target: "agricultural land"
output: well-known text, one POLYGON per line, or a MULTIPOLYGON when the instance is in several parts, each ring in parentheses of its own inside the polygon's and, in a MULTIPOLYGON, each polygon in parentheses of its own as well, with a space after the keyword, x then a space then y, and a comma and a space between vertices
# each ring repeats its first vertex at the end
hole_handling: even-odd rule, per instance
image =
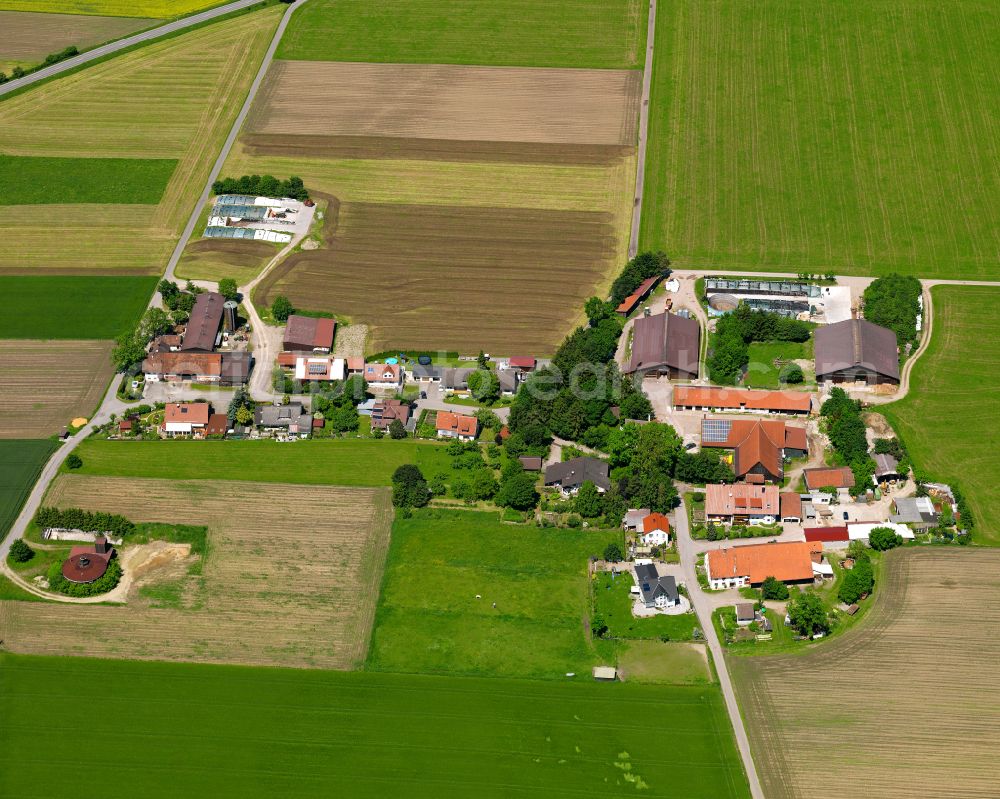
POLYGON ((50 341, 15 339, 0 339, 0 369, 4 377, 0 384, 0 438, 46 437, 56 434, 75 417, 89 417, 101 403, 113 373, 110 355, 112 343, 107 341, 61 339, 50 341), (44 363, 47 374, 59 375, 59 380, 42 380, 39 375, 39 363, 44 363))
POLYGON ((646 686, 295 670, 4 655, 0 655, 0 746, 19 767, 1 771, 5 795, 66 795, 78 785, 79 734, 71 726, 50 724, 98 673, 115 689, 105 692, 102 711, 90 723, 90 732, 120 753, 102 781, 102 797, 134 797, 137 783, 152 798, 178 795, 231 797, 286 796, 329 791, 359 797, 378 797, 397 787, 414 797, 474 795, 494 799, 542 794, 560 799, 587 795, 742 799, 748 796, 718 691, 698 686, 646 686), (673 733, 669 751, 657 736, 637 734, 636 721, 654 707, 668 719, 673 733), (41 737, 47 742, 43 753, 36 744, 41 737))
POLYGON ((53 440, 28 440, 0 439, 0 534, 5 535, 20 511, 26 498, 39 475, 43 466, 57 446, 53 440))
POLYGON ((544 3, 533 0, 465 0, 459 4, 445 0, 389 0, 375 4, 364 0, 312 0, 292 20, 276 55, 281 59, 398 63, 461 64, 549 67, 587 67, 609 69, 632 69, 642 66, 645 42, 647 3, 642 0, 561 0, 557 3, 544 3))
POLYGON ((177 163, 174 159, 98 158, 73 158, 0 155, 0 204, 13 206, 51 203, 53 198, 58 198, 61 204, 109 204, 114 203, 155 205, 159 203, 177 163))
POLYGON ((389 535, 391 512, 386 489, 356 489, 204 480, 190 481, 99 477, 63 474, 51 488, 46 501, 58 507, 74 507, 122 514, 139 521, 208 526, 206 559, 191 573, 181 568, 170 584, 153 586, 144 598, 141 591, 123 607, 11 602, 0 606, 5 647, 18 652, 332 668, 355 668, 365 657, 389 535))
POLYGON ((1000 215, 995 198, 1000 192, 1000 139, 995 99, 1000 89, 1000 17, 994 4, 962 0, 943 5, 928 2, 803 4, 792 0, 748 4, 717 0, 685 0, 660 5, 658 15, 641 248, 668 249, 676 265, 696 267, 878 275, 897 271, 929 278, 999 279, 1000 215))
MULTIPOLYGON (((23 274, 45 269, 65 273, 160 274, 201 190, 279 18, 283 7, 273 7, 195 29, 182 35, 157 42, 0 102, 0 133, 5 155, 71 159, 112 158, 177 160, 177 164, 157 205, 141 205, 126 191, 116 203, 79 204, 79 195, 55 183, 47 203, 0 206, 0 235, 17 245, 0 252, 0 273, 23 274)), ((18 194, 37 203, 36 190, 24 185, 18 194)))
POLYGON ((170 18, 182 16, 219 4, 218 0, 0 0, 0 10, 27 12, 40 12, 56 14, 72 14, 123 17, 170 18))
POLYGON ((768 799, 791 799, 807 795, 819 799, 859 795, 901 799, 923 794, 945 797, 987 796, 995 791, 994 754, 999 743, 995 709, 1000 701, 1000 683, 994 665, 1000 653, 997 637, 983 634, 983 610, 1000 603, 1000 551, 963 549, 906 549, 889 553, 884 584, 878 588, 876 604, 865 624, 830 642, 796 655, 772 657, 728 657, 768 799), (960 763, 951 747, 939 745, 941 741, 962 741, 960 763), (863 688, 879 678, 893 683, 881 691, 863 688))
POLYGON ((241 287, 251 281, 278 252, 275 245, 260 241, 205 239, 201 239, 186 246, 176 269, 178 275, 185 278, 216 281, 226 278, 234 278, 241 287))
POLYGON ((1000 466, 996 422, 1000 414, 1000 322, 991 310, 1000 298, 999 288, 938 286, 932 289, 934 308, 933 333, 929 347, 912 369, 910 391, 902 401, 880 408, 898 431, 919 468, 938 479, 953 482, 961 486, 977 523, 976 539, 978 543, 1000 545, 1000 490, 997 483, 1000 466))
MULTIPOLYGON (((137 17, 93 16, 81 14, 34 13, 29 11, 12 11, 0 10, 0 61, 17 61, 32 64, 40 63, 49 55, 69 46, 76 46, 81 51, 98 44, 125 36, 153 25, 156 20, 137 17)), ((0 9, 6 8, 11 4, 2 2, 0 9)), ((27 5, 38 7, 39 3, 33 2, 27 5)))

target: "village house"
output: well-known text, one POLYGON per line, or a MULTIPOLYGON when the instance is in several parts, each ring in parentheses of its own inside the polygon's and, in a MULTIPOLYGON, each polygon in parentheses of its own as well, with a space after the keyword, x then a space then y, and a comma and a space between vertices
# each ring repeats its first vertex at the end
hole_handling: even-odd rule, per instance
POLYGON ((402 401, 393 399, 374 401, 371 412, 371 429, 387 430, 394 420, 398 420, 405 427, 410 418, 410 405, 402 401))
POLYGON ((926 530, 937 526, 941 517, 936 509, 931 498, 924 495, 924 497, 914 497, 898 498, 893 501, 894 514, 890 515, 890 522, 902 525, 909 525, 918 530, 926 530))
POLYGON ((223 318, 225 298, 217 292, 205 292, 197 295, 186 326, 181 346, 181 350, 185 352, 193 352, 212 353, 218 345, 220 338, 220 330, 223 318))
POLYGON ((803 474, 807 489, 813 493, 813 502, 822 502, 824 498, 815 493, 825 488, 835 488, 839 497, 846 499, 849 495, 849 489, 855 486, 855 479, 852 470, 848 467, 822 467, 818 468, 804 469, 803 474))
POLYGON ((269 405, 259 406, 255 409, 254 422, 255 426, 266 431, 285 431, 291 436, 306 438, 311 434, 313 428, 312 417, 304 408, 303 403, 294 402, 286 405, 269 405))
POLYGON ((643 521, 650 513, 650 509, 628 509, 623 520, 623 528, 627 531, 633 531, 637 532, 641 530, 643 521))
POLYGON ((798 584, 809 583, 827 571, 822 562, 822 544, 807 542, 777 542, 728 547, 709 551, 705 556, 705 567, 710 589, 717 590, 747 586, 758 587, 768 576, 788 584, 798 584))
POLYGON ((736 622, 738 626, 748 626, 756 620, 756 609, 754 603, 750 602, 742 602, 740 603, 735 603, 734 607, 736 614, 736 622))
POLYGON ((705 417, 701 423, 701 446, 730 449, 734 451, 733 470, 737 479, 749 479, 753 475, 766 481, 779 482, 783 479, 783 465, 786 458, 806 456, 808 449, 806 430, 777 420, 723 419, 705 417))
POLYGON ((900 378, 897 336, 893 331, 863 319, 850 319, 818 327, 814 333, 816 377, 817 382, 849 383, 862 382, 872 385, 879 384, 899 384, 900 378))
POLYGON ((248 379, 253 363, 252 353, 248 352, 219 353, 215 352, 180 352, 151 352, 142 363, 141 368, 147 382, 167 382, 188 381, 202 383, 214 383, 223 386, 243 385, 248 379))
POLYGON ((518 459, 522 467, 526 471, 541 471, 543 464, 543 458, 536 456, 520 456, 518 459))
POLYGON ((634 568, 636 581, 643 603, 646 608, 664 609, 677 606, 680 600, 675 578, 671 576, 660 576, 657 571, 656 565, 652 563, 637 563, 634 568))
POLYGON ((651 513, 642 520, 641 532, 638 537, 644 546, 663 546, 669 543, 670 524, 666 516, 660 513, 651 513))
POLYGON ((802 520, 802 499, 799 494, 792 492, 780 492, 779 497, 780 521, 783 523, 800 523, 802 520))
POLYGON ((524 373, 530 372, 535 370, 538 361, 533 357, 521 356, 515 356, 508 359, 509 368, 524 373))
POLYGON ((363 372, 364 379, 370 388, 397 391, 402 387, 404 380, 404 372, 398 364, 375 363, 366 363, 363 372))
POLYGON ((332 351, 336 327, 336 320, 329 318, 316 318, 293 314, 287 320, 283 337, 283 347, 285 351, 302 352, 328 353, 332 351))
POLYGON ((345 362, 343 358, 316 356, 299 356, 295 358, 294 379, 303 382, 326 382, 341 381, 345 379, 345 362))
POLYGON ((584 482, 589 481, 593 483, 601 494, 610 488, 609 468, 607 463, 598 459, 589 457, 578 457, 567 461, 551 464, 545 469, 544 480, 545 487, 558 487, 564 496, 575 495, 584 482))
POLYGON ((203 402, 188 402, 186 403, 167 403, 164 410, 164 421, 160 430, 168 437, 185 436, 204 437, 211 413, 211 405, 203 402))
POLYGON ((775 391, 682 385, 674 386, 672 403, 675 410, 720 411, 752 413, 795 415, 810 415, 813 406, 812 393, 796 391, 775 391))
POLYGON ((666 312, 655 315, 637 317, 633 323, 630 361, 624 370, 626 374, 640 373, 651 376, 664 376, 676 379, 697 379, 699 374, 700 338, 700 327, 697 320, 666 312))
POLYGON ((476 417, 445 411, 438 411, 436 415, 436 430, 438 437, 455 438, 464 441, 474 441, 478 433, 478 421, 476 417))
POLYGON ((770 524, 777 522, 780 513, 779 488, 774 485, 736 484, 729 485, 707 484, 705 491, 705 512, 707 520, 727 524, 747 524, 751 525, 770 524))

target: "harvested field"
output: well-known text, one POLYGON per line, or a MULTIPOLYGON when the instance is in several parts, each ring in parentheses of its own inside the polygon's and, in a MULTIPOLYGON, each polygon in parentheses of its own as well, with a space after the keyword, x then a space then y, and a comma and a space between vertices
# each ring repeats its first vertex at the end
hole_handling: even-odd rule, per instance
POLYGON ((258 288, 260 301, 269 305, 272 295, 283 294, 302 307, 331 311, 369 325, 368 347, 371 352, 397 347, 474 351, 551 353, 574 321, 580 307, 616 261, 616 230, 611 213, 386 204, 342 203, 335 230, 332 203, 328 211, 326 249, 296 253, 270 272, 258 288))
POLYGON ((642 74, 633 70, 536 69, 438 65, 370 64, 293 61, 274 63, 248 123, 249 132, 263 134, 388 137, 570 144, 634 145, 642 74))
POLYGON ((230 277, 236 280, 238 285, 242 286, 257 276, 262 268, 280 251, 276 246, 259 241, 204 239, 187 244, 176 270, 177 275, 184 278, 217 281, 223 278, 230 277))
MULTIPOLYGON (((48 55, 71 45, 83 50, 104 42, 119 38, 136 31, 152 26, 157 20, 134 17, 123 17, 21 12, 0 10, 0 60, 40 62, 48 55)), ((0 8, 6 7, 8 3, 0 2, 0 8)))
POLYGON ((119 269, 159 274, 199 193, 283 9, 274 6, 166 39, 0 102, 0 140, 7 155, 178 159, 178 164, 158 205, 7 206, 0 209, 0 236, 12 244, 0 252, 0 272, 23 273, 42 268, 82 274, 119 269))
POLYGON ((866 622, 843 636, 794 656, 728 657, 753 746, 756 764, 768 799, 839 799, 845 796, 877 796, 881 799, 908 799, 915 796, 960 799, 997 795, 996 751, 1000 745, 1000 677, 995 666, 1000 656, 1000 643, 991 620, 1000 602, 1000 552, 967 548, 895 550, 887 553, 884 585, 877 592, 877 602, 866 622))
POLYGON ((28 11, 53 13, 122 16, 136 15, 142 17, 165 18, 184 16, 205 8, 219 4, 217 0, 0 0, 0 9, 16 11, 28 11))
POLYGON ((47 503, 125 514, 135 520, 208 525, 208 553, 200 576, 187 578, 180 608, 152 607, 138 595, 123 607, 14 602, 0 603, 0 635, 8 649, 22 653, 96 656, 324 668, 354 668, 365 659, 389 537, 392 513, 388 489, 355 489, 218 481, 183 481, 62 474, 50 490, 47 503))
POLYGON ((73 418, 79 416, 89 417, 103 398, 113 374, 110 353, 113 343, 106 341, 77 341, 71 340, 39 341, 23 340, 0 340, 0 373, 4 374, 0 386, 0 438, 42 438, 55 434, 73 418))

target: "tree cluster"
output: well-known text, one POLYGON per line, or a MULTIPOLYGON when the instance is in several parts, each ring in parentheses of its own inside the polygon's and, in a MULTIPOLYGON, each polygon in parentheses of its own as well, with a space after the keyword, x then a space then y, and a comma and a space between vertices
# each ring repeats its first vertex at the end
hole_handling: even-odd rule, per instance
POLYGON ((789 589, 784 583, 778 580, 773 576, 768 576, 763 582, 761 586, 761 595, 763 600, 783 601, 789 599, 789 589))
MULTIPOLYGON (((367 384, 362 375, 353 375, 343 381, 337 381, 325 386, 318 392, 313 394, 311 410, 322 414, 334 432, 349 432, 358 430, 359 416, 356 406, 368 397, 367 384)), ((405 437, 405 429, 402 436, 405 437)))
POLYGON ((808 637, 829 630, 829 619, 827 610, 821 599, 813 592, 802 592, 788 602, 787 610, 791 624, 800 634, 808 637))
MULTIPOLYGON (((722 317, 717 321, 715 331, 712 336, 707 364, 712 382, 727 385, 734 385, 739 382, 749 361, 749 344, 753 342, 777 341, 803 342, 808 340, 811 334, 810 324, 777 313, 753 309, 745 303, 740 303, 736 310, 722 317)), ((797 379, 795 373, 790 371, 786 382, 801 382, 804 376, 797 379)))
POLYGON ((249 392, 244 385, 236 389, 227 409, 227 420, 230 427, 236 424, 248 425, 253 422, 256 404, 251 397, 249 392))
POLYGON ((136 329, 129 333, 122 334, 117 338, 111 356, 117 372, 127 372, 142 362, 146 358, 148 344, 156 337, 163 334, 170 330, 172 326, 171 320, 161 308, 149 308, 142 317, 136 329))
POLYGON ((309 193, 300 177, 292 176, 285 180, 280 180, 272 175, 244 175, 239 178, 227 177, 214 182, 212 190, 215 195, 234 194, 281 198, 289 198, 303 201, 309 199, 309 193))
POLYGON ((869 555, 862 551, 854 555, 855 561, 853 568, 845 573, 838 591, 838 598, 844 603, 848 605, 854 604, 863 596, 870 594, 874 587, 874 571, 869 555))
POLYGON ((623 270, 613 283, 611 289, 610 304, 615 308, 638 288, 642 282, 653 276, 667 274, 670 266, 670 261, 664 252, 647 252, 638 255, 626 264, 623 270))
POLYGON ((47 574, 49 590, 73 597, 84 597, 95 596, 106 593, 118 585, 122 575, 122 567, 117 558, 112 558, 104 575, 90 583, 75 583, 68 580, 62 575, 60 562, 56 562, 51 565, 47 574))
POLYGON ((41 65, 27 70, 20 66, 15 66, 12 70, 12 74, 8 77, 5 72, 0 71, 0 85, 12 80, 20 78, 45 66, 49 66, 60 62, 79 54, 79 49, 75 46, 69 46, 60 51, 47 55, 41 65))
POLYGON ((401 508, 423 507, 429 502, 431 494, 427 482, 418 466, 411 464, 405 464, 398 467, 392 475, 392 501, 394 506, 401 508))
POLYGON ((451 491, 456 498, 469 502, 483 501, 491 499, 498 493, 499 486, 492 471, 484 461, 480 445, 476 442, 462 442, 455 439, 448 443, 446 450, 452 458, 452 467, 455 472, 468 472, 468 475, 460 474, 451 479, 451 491))
POLYGON ((863 292, 864 310, 864 318, 876 324, 894 331, 896 335, 899 346, 903 347, 917 340, 916 319, 920 311, 919 299, 922 291, 921 283, 917 278, 894 273, 874 280, 863 292))
POLYGON ((501 387, 497 374, 488 368, 481 367, 468 374, 467 385, 473 398, 482 403, 488 405, 497 401, 501 394, 501 387))
POLYGON ((274 299, 271 306, 271 313, 275 320, 282 322, 287 321, 288 317, 294 314, 296 310, 288 298, 283 295, 277 295, 274 299))
POLYGON ((709 449, 703 449, 694 454, 682 451, 677 460, 674 476, 679 481, 696 484, 721 483, 731 483, 735 481, 735 476, 731 468, 721 460, 720 454, 716 451, 709 449))
POLYGON ((51 506, 39 508, 35 515, 34 520, 40 529, 55 528, 75 529, 90 532, 102 532, 111 533, 117 536, 127 536, 135 533, 135 524, 122 515, 99 512, 91 512, 76 508, 59 509, 51 506))
POLYGON ((856 496, 865 492, 872 484, 871 479, 875 472, 876 465, 869 455, 864 421, 861 417, 860 403, 850 398, 843 389, 834 386, 829 397, 821 407, 821 416, 826 420, 826 432, 835 451, 844 464, 851 468, 855 479, 855 485, 851 489, 851 493, 856 496))
POLYGON ((11 545, 9 554, 11 559, 17 563, 25 563, 31 560, 34 556, 35 552, 21 537, 13 541, 11 545))
POLYGON ((885 551, 902 545, 903 541, 902 537, 891 528, 885 527, 878 527, 873 528, 869 536, 869 546, 876 551, 885 551))

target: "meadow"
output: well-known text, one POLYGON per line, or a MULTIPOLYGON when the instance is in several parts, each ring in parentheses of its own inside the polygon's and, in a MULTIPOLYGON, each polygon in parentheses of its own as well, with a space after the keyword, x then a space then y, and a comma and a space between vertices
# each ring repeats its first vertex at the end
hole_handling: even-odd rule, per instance
POLYGON ((123 514, 138 522, 207 526, 207 553, 192 574, 187 562, 162 558, 156 565, 131 569, 140 590, 132 590, 125 606, 11 602, 0 606, 0 635, 8 650, 27 653, 251 664, 306 668, 356 668, 365 660, 389 536, 392 514, 388 490, 209 480, 186 481, 80 475, 62 474, 47 493, 46 504, 123 514))
POLYGON ((815 383, 815 371, 812 339, 806 342, 782 342, 778 341, 754 342, 749 343, 749 362, 743 384, 748 387, 767 389, 795 389, 795 385, 786 384, 781 380, 785 367, 784 363, 793 360, 801 360, 810 361, 809 365, 801 365, 805 379, 804 384, 815 383), (776 365, 776 361, 784 365, 776 365))
POLYGON ((162 40, 4 100, 0 105, 0 136, 7 156, 28 156, 40 158, 171 159, 178 163, 157 205, 109 203, 91 204, 6 205, 0 208, 0 236, 15 244, 0 252, 0 272, 22 273, 45 269, 78 274, 101 272, 160 274, 235 117, 284 7, 273 6, 162 40))
POLYGON ((682 0, 659 6, 640 248, 666 249, 677 266, 879 275, 896 271, 931 278, 999 279, 1000 261, 1000 156, 996 97, 1000 89, 1000 18, 995 5, 969 0, 947 3, 803 3, 791 0, 738 4, 725 0, 682 0))
POLYGON ((91 439, 81 443, 76 450, 84 462, 81 473, 108 476, 158 477, 168 479, 202 479, 209 474, 213 479, 351 486, 385 486, 390 484, 392 474, 399 465, 416 462, 418 448, 444 446, 410 438, 399 441, 366 439, 312 440, 283 443, 269 440, 251 441, 145 441, 123 442, 91 439))
POLYGON ((749 796, 719 691, 709 687, 596 684, 590 680, 564 683, 215 666, 0 655, 0 744, 7 755, 0 763, 0 788, 7 797, 68 795, 80 788, 80 737, 75 725, 51 724, 98 674, 109 688, 102 696, 102 711, 88 721, 88 732, 116 752, 114 765, 101 776, 101 795, 110 799, 135 796, 137 788, 149 799, 178 796, 248 797, 349 795, 360 799, 398 792, 408 797, 468 796, 495 799, 543 795, 559 799, 584 796, 684 797, 688 799, 742 799, 749 796), (669 719, 672 732, 669 749, 658 737, 639 733, 635 722, 654 707, 669 719))
POLYGON ((58 446, 55 442, 50 440, 0 439, 0 535, 5 535, 18 514, 40 473, 45 463, 58 446))
POLYGON ((531 0, 465 0, 460 4, 445 0, 385 0, 376 4, 363 0, 313 0, 293 17, 278 49, 277 58, 285 59, 396 63, 473 64, 505 66, 621 68, 628 69, 642 67, 645 45, 647 3, 642 0, 560 0, 554 3, 531 0))
POLYGON ((40 12, 49 13, 131 17, 168 18, 184 16, 220 4, 219 0, 0 0, 0 10, 40 12))
POLYGON ((0 316, 0 339, 112 339, 134 327, 148 303, 157 281, 154 277, 121 276, 117 277, 34 275, 0 275, 0 293, 9 309, 17 311, 0 316))
POLYGON ((992 309, 1000 299, 1000 288, 937 286, 932 288, 933 330, 929 347, 912 368, 909 393, 900 401, 879 407, 907 447, 917 472, 930 478, 959 485, 976 520, 975 541, 981 544, 1000 545, 1000 488, 996 479, 1000 471, 1000 443, 995 424, 1000 414, 1000 322, 992 309))
POLYGON ((568 672, 587 673, 592 666, 607 662, 608 652, 598 652, 589 639, 587 558, 601 554, 608 543, 621 537, 618 531, 549 529, 501 523, 496 512, 433 509, 419 511, 410 519, 396 519, 367 667, 371 670, 504 676, 558 678, 568 672))
POLYGON ((743 657, 727 655, 766 796, 770 799, 838 799, 845 796, 875 796, 900 799, 921 795, 944 797, 988 796, 996 792, 995 752, 1000 742, 1000 726, 995 709, 1000 701, 1000 680, 994 665, 1000 655, 1000 639, 991 634, 983 613, 1000 602, 1000 551, 953 547, 894 550, 886 553, 885 577, 866 622, 831 641, 797 655, 743 657), (941 742, 961 742, 961 753, 941 742), (871 690, 880 680, 885 683, 882 690, 871 690))
POLYGON ((8 2, 0 2, 0 59, 40 63, 49 55, 71 45, 83 50, 103 42, 119 38, 153 25, 156 20, 132 17, 93 16, 80 14, 35 13, 28 11, 7 11, 8 2))
POLYGON ((89 417, 101 403, 113 375, 113 368, 110 356, 112 345, 111 341, 62 339, 50 341, 16 339, 0 340, 0 372, 3 376, 0 386, 0 438, 48 437, 57 434, 75 417, 89 417), (43 373, 46 377, 40 376, 40 364, 43 373))
POLYGON ((594 614, 602 619, 608 626, 608 638, 621 639, 668 639, 672 641, 687 641, 692 639, 694 629, 699 626, 695 613, 686 613, 679 615, 667 615, 659 614, 650 618, 635 618, 632 613, 632 607, 635 597, 629 593, 635 583, 631 573, 627 572, 614 576, 609 572, 602 572, 596 575, 592 585, 594 614))
POLYGON ((0 154, 0 205, 27 205, 52 203, 67 204, 117 203, 155 205, 159 203, 177 163, 175 159, 40 157, 30 156, 9 156, 0 154))

